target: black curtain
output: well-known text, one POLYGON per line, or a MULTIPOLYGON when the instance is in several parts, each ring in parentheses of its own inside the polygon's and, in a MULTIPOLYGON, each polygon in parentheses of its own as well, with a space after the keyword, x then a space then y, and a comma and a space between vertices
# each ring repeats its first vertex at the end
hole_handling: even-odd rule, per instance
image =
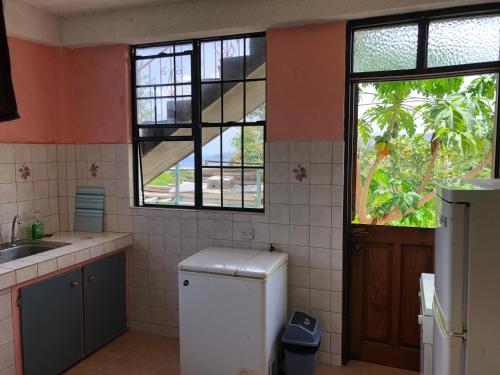
POLYGON ((0 0, 0 122, 18 119, 19 117, 12 81, 10 61, 4 15, 3 8, 3 1, 0 0))

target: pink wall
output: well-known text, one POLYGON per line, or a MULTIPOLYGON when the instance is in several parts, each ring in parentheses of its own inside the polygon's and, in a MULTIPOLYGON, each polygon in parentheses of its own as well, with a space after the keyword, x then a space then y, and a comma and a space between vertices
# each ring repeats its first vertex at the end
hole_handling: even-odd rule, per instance
POLYGON ((10 53, 12 64, 12 75, 21 119, 0 124, 0 143, 53 143, 55 131, 58 120, 58 108, 59 87, 58 83, 61 65, 61 49, 45 46, 15 38, 9 38, 10 53))
POLYGON ((130 100, 128 47, 124 45, 114 45, 101 47, 83 48, 68 50, 65 55, 64 94, 66 112, 58 126, 56 138, 56 143, 125 143, 129 141, 131 136, 130 123, 130 100))
POLYGON ((267 141, 291 140, 295 141, 334 140, 342 140, 344 124, 344 92, 345 22, 331 23, 288 28, 272 29, 267 32, 267 96, 268 120, 267 141))
MULTIPOLYGON (((127 45, 117 45, 72 49, 45 46, 9 37, 15 89, 21 116, 20 120, 0 124, 0 142, 39 143, 123 143, 131 140, 130 78, 127 45)), ((268 73, 267 94, 268 122, 267 137, 269 141, 286 140, 341 140, 343 136, 345 32, 345 22, 330 23, 269 30, 267 34, 268 52, 268 73)))
POLYGON ((12 37, 9 37, 9 43, 12 65, 12 72, 15 91, 21 118, 17 120, 0 124, 0 143, 124 143, 130 140, 130 103, 128 47, 124 45, 71 49, 46 46, 12 37))

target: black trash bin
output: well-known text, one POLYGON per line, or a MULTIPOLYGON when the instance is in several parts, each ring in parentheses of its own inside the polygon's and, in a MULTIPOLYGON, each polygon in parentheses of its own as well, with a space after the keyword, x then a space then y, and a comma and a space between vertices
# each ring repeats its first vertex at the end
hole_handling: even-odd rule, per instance
POLYGON ((285 354, 284 358, 286 375, 314 375, 315 365, 315 355, 319 348, 321 340, 321 331, 319 323, 314 317, 302 312, 295 312, 290 319, 286 328, 282 336, 282 342, 285 354))

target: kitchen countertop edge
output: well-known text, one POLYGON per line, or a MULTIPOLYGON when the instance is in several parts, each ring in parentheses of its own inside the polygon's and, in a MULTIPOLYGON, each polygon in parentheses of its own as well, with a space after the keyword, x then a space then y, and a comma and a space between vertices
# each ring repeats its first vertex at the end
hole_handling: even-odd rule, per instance
POLYGON ((120 249, 129 247, 132 243, 132 233, 106 232, 97 233, 77 232, 56 232, 54 236, 46 241, 51 241, 69 243, 68 245, 23 258, 0 264, 0 290, 6 289, 47 274, 75 265, 120 249))

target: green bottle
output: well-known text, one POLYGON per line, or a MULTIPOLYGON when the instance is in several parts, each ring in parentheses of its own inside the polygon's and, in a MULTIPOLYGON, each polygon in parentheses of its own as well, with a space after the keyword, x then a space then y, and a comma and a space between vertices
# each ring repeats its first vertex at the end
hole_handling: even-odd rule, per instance
POLYGON ((44 224, 40 216, 40 214, 38 210, 37 209, 34 213, 35 219, 34 223, 32 225, 32 239, 39 239, 43 238, 44 234, 44 224))

